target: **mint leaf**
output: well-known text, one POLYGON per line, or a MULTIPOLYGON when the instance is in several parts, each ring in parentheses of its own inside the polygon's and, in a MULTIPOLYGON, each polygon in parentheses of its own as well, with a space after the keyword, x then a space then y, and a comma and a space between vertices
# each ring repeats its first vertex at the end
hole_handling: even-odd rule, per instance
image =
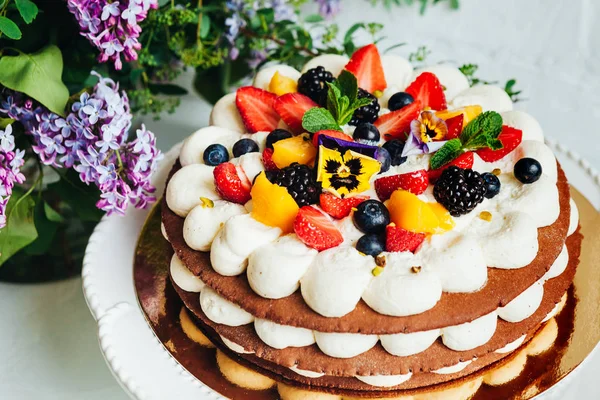
POLYGON ((371 104, 374 100, 371 98, 366 97, 358 99, 357 99, 353 102, 351 107, 355 110, 363 106, 365 106, 371 104))
POLYGON ((337 130, 341 131, 341 129, 337 122, 331 113, 327 110, 323 108, 315 107, 306 112, 303 117, 302 121, 302 125, 305 130, 309 132, 313 133, 317 132, 321 130, 337 130))
POLYGON ((431 169, 438 169, 449 163, 463 153, 463 146, 460 139, 456 138, 449 141, 441 148, 434 154, 430 160, 430 165, 431 169))
POLYGON ((347 96, 349 100, 349 104, 353 104, 357 97, 358 91, 358 85, 357 78, 353 74, 346 70, 343 70, 339 76, 333 84, 340 89, 342 96, 347 96))
POLYGON ((464 146, 464 148, 472 150, 488 147, 488 142, 498 138, 502 130, 502 125, 503 121, 501 115, 493 111, 488 111, 481 114, 467 125, 464 129, 460 137, 460 139, 464 146))
POLYGON ((336 121, 339 121, 339 114, 341 110, 340 100, 341 96, 341 92, 339 88, 333 84, 328 83, 329 88, 328 91, 327 104, 327 108, 333 116, 336 121))

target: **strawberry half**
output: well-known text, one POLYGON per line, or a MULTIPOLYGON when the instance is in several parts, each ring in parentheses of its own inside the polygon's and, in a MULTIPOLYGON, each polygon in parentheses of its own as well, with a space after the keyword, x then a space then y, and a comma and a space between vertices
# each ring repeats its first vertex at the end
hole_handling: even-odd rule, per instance
POLYGON ((273 107, 276 95, 267 91, 251 86, 238 88, 236 95, 236 105, 239 112, 246 127, 250 133, 262 131, 271 131, 277 128, 279 121, 279 116, 273 107))
POLYGON ((305 113, 310 109, 318 106, 319 105, 305 95, 298 93, 288 93, 276 98, 273 107, 279 116, 296 135, 304 132, 302 125, 302 119, 305 113))
POLYGON ((371 93, 378 91, 383 91, 387 86, 384 72, 379 52, 375 44, 370 44, 355 51, 347 65, 346 64, 345 69, 355 75, 358 81, 358 86, 363 89, 371 93))
POLYGON ((330 193, 322 193, 320 196, 320 206, 325 212, 334 218, 341 219, 348 216, 353 208, 357 206, 364 201, 370 198, 367 196, 361 196, 349 197, 342 199, 330 193))
POLYGON ((273 162, 272 157, 275 149, 265 148, 262 155, 262 161, 266 171, 278 171, 279 169, 275 163, 273 162))
POLYGON ((422 233, 411 232, 396 226, 393 222, 386 227, 386 251, 391 252, 404 252, 408 251, 413 252, 418 248, 425 239, 426 235, 422 233))
POLYGON ((323 134, 323 135, 338 139, 339 139, 352 142, 354 141, 352 137, 340 131, 334 130, 322 130, 315 133, 314 134, 312 140, 313 144, 317 149, 319 145, 318 146, 319 135, 323 134))
POLYGON ((304 206, 299 210, 294 223, 294 230, 299 239, 306 245, 319 251, 325 250, 340 245, 343 241, 342 233, 337 228, 330 217, 312 206, 304 206))
POLYGON ((492 150, 488 148, 478 150, 476 153, 480 156, 483 161, 488 162, 494 162, 500 160, 513 151, 521 144, 523 134, 521 130, 504 125, 498 139, 503 143, 503 148, 498 150, 492 150))
POLYGON ((443 88, 437 76, 429 72, 423 72, 406 88, 405 92, 413 96, 414 99, 420 101, 423 108, 428 107, 437 111, 447 110, 447 103, 443 88))
POLYGON ((461 135, 463 129, 464 119, 464 114, 460 114, 445 121, 448 129, 448 132, 445 139, 449 140, 457 138, 461 135))
POLYGON ((474 152, 465 152, 458 157, 447 164, 438 169, 434 170, 429 170, 428 173, 430 182, 435 182, 441 175, 444 170, 451 166, 456 166, 464 169, 468 169, 473 167, 474 159, 474 152))
POLYGON ((420 170, 412 172, 378 178, 374 183, 375 190, 381 202, 389 199, 394 191, 400 189, 408 191, 416 195, 422 194, 427 188, 429 184, 429 178, 426 170, 420 170))
POLYGON ((390 112, 379 117, 374 124, 378 129, 380 133, 385 140, 398 139, 405 140, 410 130, 410 125, 412 121, 418 118, 422 108, 420 101, 417 100, 409 105, 398 110, 390 112))
POLYGON ((215 182, 216 190, 223 199, 240 204, 244 204, 250 200, 251 183, 241 167, 235 165, 230 162, 226 162, 216 166, 213 172, 215 182))

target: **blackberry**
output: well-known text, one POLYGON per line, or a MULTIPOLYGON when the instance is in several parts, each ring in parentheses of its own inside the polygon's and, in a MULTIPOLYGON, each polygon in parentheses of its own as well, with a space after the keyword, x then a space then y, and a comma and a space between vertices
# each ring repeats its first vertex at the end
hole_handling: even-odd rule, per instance
POLYGON ((437 201, 443 205, 449 212, 452 216, 457 217, 471 212, 476 206, 482 202, 486 193, 486 185, 484 180, 479 173, 470 169, 463 169, 455 166, 451 166, 444 171, 434 187, 434 195, 437 201))
POLYGON ((373 123, 377 120, 380 109, 379 103, 376 97, 362 88, 359 88, 357 98, 368 98, 373 99, 371 103, 361 107, 354 111, 352 118, 349 123, 350 125, 357 126, 364 123, 373 123))
POLYGON ((294 198, 299 207, 318 203, 320 195, 322 190, 320 182, 316 181, 312 169, 308 166, 296 163, 292 163, 291 165, 282 169, 272 178, 272 182, 287 189, 288 193, 294 198))
POLYGON ((333 75, 322 66, 317 67, 309 70, 306 73, 302 74, 298 81, 298 92, 309 97, 318 104, 323 107, 326 105, 328 87, 327 83, 330 83, 334 81, 333 75))

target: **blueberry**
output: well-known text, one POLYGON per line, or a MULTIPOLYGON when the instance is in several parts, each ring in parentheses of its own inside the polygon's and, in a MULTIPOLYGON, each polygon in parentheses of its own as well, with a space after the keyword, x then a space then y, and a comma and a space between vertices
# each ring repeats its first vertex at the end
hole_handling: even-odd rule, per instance
POLYGON ((274 149, 273 148, 273 144, 281 140, 290 138, 293 136, 290 132, 283 129, 276 129, 269 133, 269 134, 266 139, 266 148, 274 149))
POLYGON ((486 187, 486 191, 484 195, 486 198, 490 199, 496 196, 499 192, 501 187, 501 183, 497 176, 491 173, 484 173, 480 176, 483 178, 485 187, 486 187))
POLYGON ((536 182, 541 177, 542 173, 542 167, 540 163, 536 160, 532 158, 522 158, 515 164, 514 169, 514 174, 517 179, 521 182, 525 184, 530 184, 536 182))
POLYGON ((385 250, 385 241, 383 235, 375 234, 366 234, 359 239, 356 244, 356 249, 361 253, 375 257, 385 250))
POLYGON ((390 215, 388 210, 382 202, 375 200, 366 200, 358 205, 357 209, 353 215, 353 220, 356 227, 363 232, 366 233, 380 234, 384 232, 386 227, 390 222, 390 215))
POLYGON ((379 161, 381 165, 379 174, 388 171, 391 165, 391 157, 389 151, 382 147, 378 149, 377 154, 377 161, 379 161))
POLYGON ((206 165, 212 166, 216 166, 229 160, 229 154, 225 146, 218 144, 210 144, 205 150, 203 154, 203 159, 206 165))
POLYGON ((395 111, 403 108, 413 103, 415 99, 411 95, 405 92, 398 92, 391 96, 388 102, 388 107, 391 111, 395 111))
POLYGON ((377 144, 380 139, 380 133, 376 126, 370 123, 363 123, 358 125, 355 130, 353 134, 354 140, 360 143, 369 144, 377 144))
POLYGON ((386 149, 389 153, 391 157, 391 166, 397 166, 402 164, 407 161, 407 157, 402 157, 402 152, 404 148, 404 142, 397 139, 392 139, 394 140, 387 141, 382 147, 386 149))
POLYGON ((247 138, 239 139, 233 146, 232 151, 234 157, 239 157, 245 154, 253 152, 259 152, 259 147, 257 143, 251 139, 247 138))

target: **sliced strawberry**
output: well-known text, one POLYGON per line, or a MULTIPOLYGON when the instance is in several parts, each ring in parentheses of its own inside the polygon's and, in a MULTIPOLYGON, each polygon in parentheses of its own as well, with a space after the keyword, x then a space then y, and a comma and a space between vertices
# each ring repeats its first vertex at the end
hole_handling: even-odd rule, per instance
POLYGON ((298 93, 288 93, 278 97, 274 102, 274 108, 279 116, 296 135, 304 132, 302 125, 302 119, 305 113, 310 109, 318 106, 319 105, 305 95, 298 93))
POLYGON ((445 121, 448 129, 448 132, 446 136, 446 140, 450 140, 459 137, 462 132, 463 128, 464 120, 464 114, 460 114, 456 116, 449 119, 445 121))
POLYGON ((334 130, 323 130, 316 132, 313 136, 312 141, 314 146, 318 148, 318 145, 319 135, 323 134, 323 135, 338 139, 340 139, 353 142, 354 141, 352 137, 340 131, 334 130))
POLYGON ((304 206, 299 210, 294 223, 294 230, 299 239, 308 246, 319 251, 325 250, 340 245, 343 241, 342 233, 337 228, 330 217, 312 206, 304 206))
POLYGON ((427 188, 429 184, 429 178, 426 170, 419 170, 413 172, 383 177, 375 180, 374 185, 377 195, 381 201, 385 201, 389 199, 394 191, 400 189, 408 191, 416 195, 422 194, 427 188))
POLYGON ((488 148, 479 150, 476 152, 484 162, 494 162, 503 158, 517 148, 522 143, 522 130, 504 125, 498 139, 503 143, 503 148, 498 150, 492 150, 488 148))
POLYGON ((278 127, 279 120, 279 116, 273 107, 276 95, 265 90, 250 86, 238 88, 236 96, 236 105, 238 110, 247 129, 252 133, 263 131, 271 131, 278 127))
POLYGON ((413 96, 415 100, 419 100, 424 108, 428 107, 437 111, 447 110, 447 103, 443 88, 437 76, 429 72, 423 72, 406 88, 405 92, 413 96))
POLYGON ((216 190, 223 199, 240 204, 244 204, 250 200, 251 183, 241 167, 235 165, 230 162, 226 162, 216 166, 213 172, 215 182, 216 190))
POLYGON ((279 170, 279 169, 275 163, 273 162, 272 158, 274 151, 274 149, 269 148, 265 148, 262 155, 262 161, 266 171, 275 171, 279 170))
POLYGON ((410 130, 410 125, 412 121, 418 118, 422 108, 421 104, 417 99, 415 102, 398 110, 390 112, 379 117, 374 124, 378 129, 383 138, 387 140, 394 139, 398 139, 405 140, 410 130))
POLYGON ((363 89, 371 93, 378 91, 383 91, 387 86, 384 72, 379 52, 375 44, 370 44, 355 51, 347 65, 346 64, 345 69, 355 75, 358 81, 358 86, 363 89))
POLYGON ((435 182, 441 175, 444 170, 451 166, 456 166, 464 169, 468 169, 473 167, 474 159, 474 153, 470 152, 467 152, 462 154, 458 157, 447 164, 438 169, 434 170, 429 170, 428 173, 430 182, 435 182))
POLYGON ((393 222, 386 227, 386 251, 391 252, 404 252, 408 251, 413 252, 419 247, 424 240, 426 235, 422 233, 411 232, 396 226, 393 222))
POLYGON ((330 193, 322 193, 320 196, 320 206, 325 212, 334 218, 341 219, 348 216, 353 208, 357 206, 364 201, 370 198, 367 196, 361 196, 349 197, 342 199, 330 193))

